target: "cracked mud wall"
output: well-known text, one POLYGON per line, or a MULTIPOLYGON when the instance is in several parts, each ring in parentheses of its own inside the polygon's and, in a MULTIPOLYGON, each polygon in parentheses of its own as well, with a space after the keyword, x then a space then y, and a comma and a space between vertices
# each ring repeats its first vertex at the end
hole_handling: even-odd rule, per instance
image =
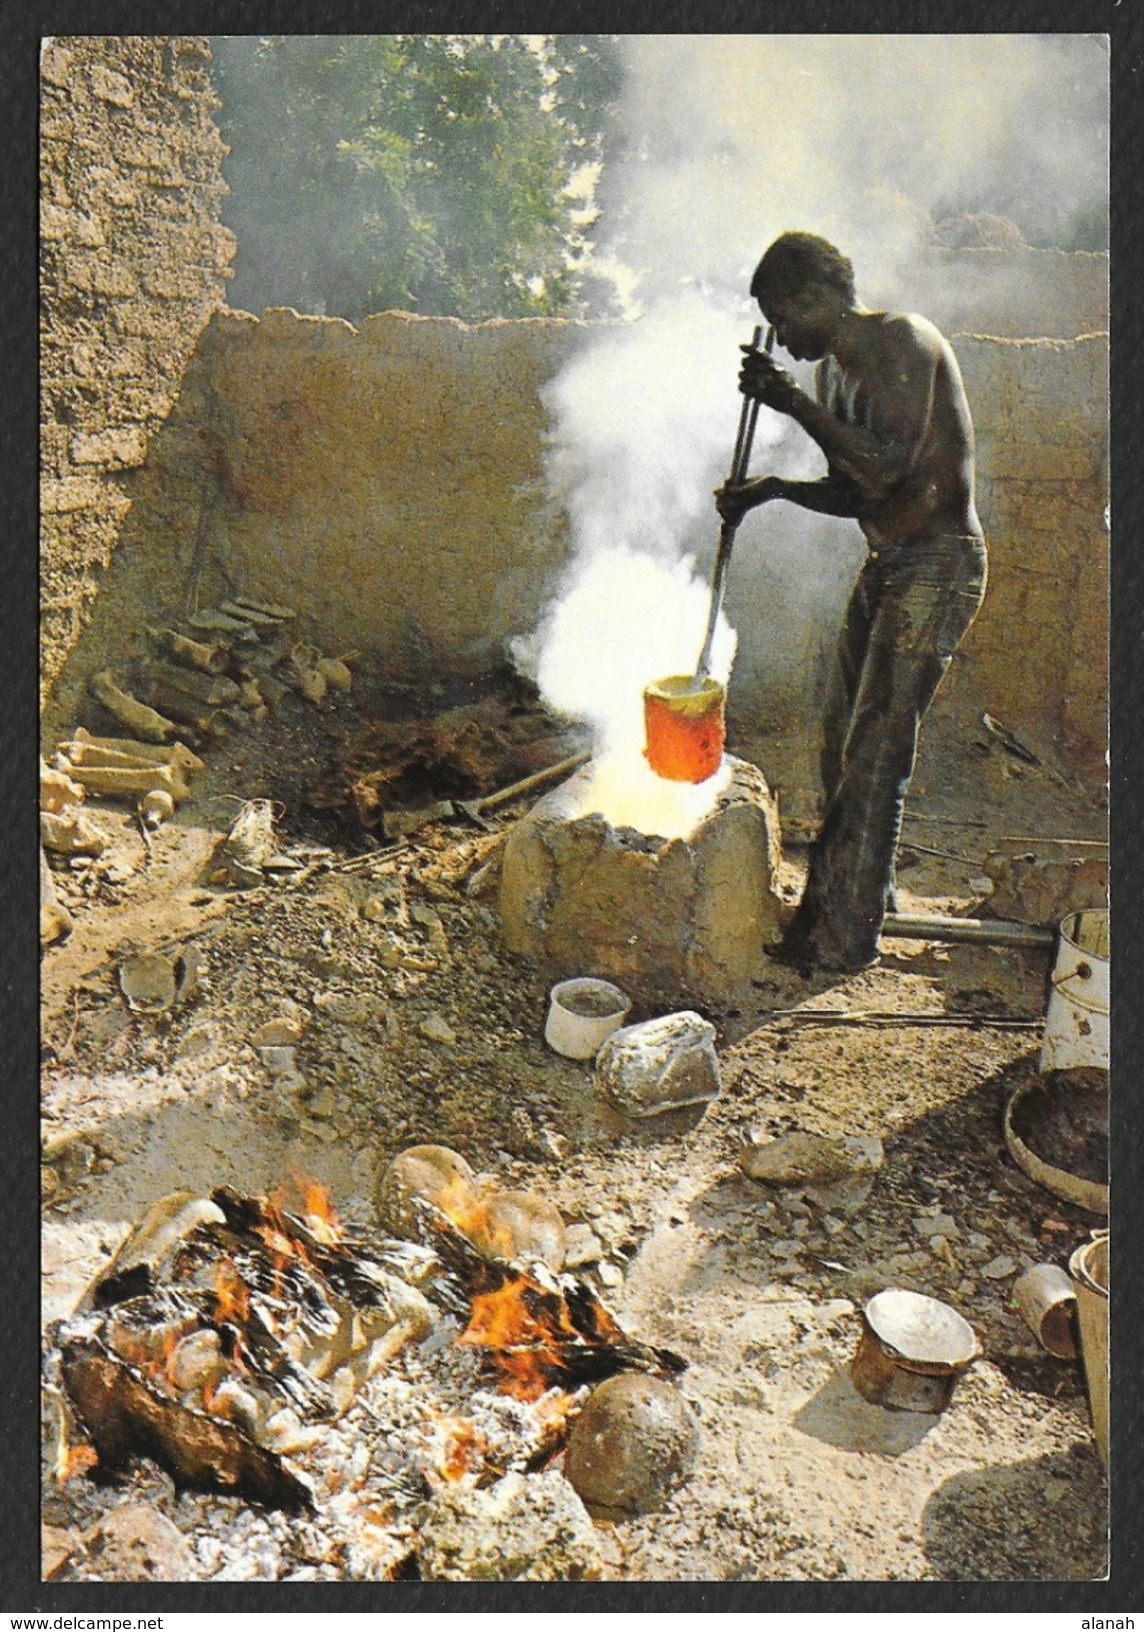
POLYGON ((41 681, 50 691, 88 619, 130 506, 131 476, 143 466, 153 437, 172 409, 183 372, 209 314, 222 303, 235 240, 219 222, 224 147, 215 124, 205 66, 210 54, 206 36, 56 36, 45 40, 41 55, 40 191, 41 273, 41 681))
MULTIPOLYGON (((478 674, 506 660, 509 639, 532 629, 567 559, 565 519, 544 488, 546 417, 539 393, 590 331, 578 323, 550 319, 475 325, 392 312, 369 318, 359 331, 340 320, 276 310, 262 316, 217 311, 204 330, 178 398, 133 483, 133 504, 84 647, 56 690, 65 712, 94 668, 142 653, 147 621, 179 620, 191 599, 239 591, 296 605, 307 636, 328 651, 360 653, 361 670, 417 680, 478 674)), ((1108 336, 1091 335, 1068 341, 955 336, 977 428, 979 497, 992 562, 987 600, 936 699, 935 713, 976 728, 986 709, 1036 747, 1067 757, 1081 774, 1102 780, 1107 731, 1108 559, 1108 336)), ((745 571, 731 587, 729 611, 740 632, 741 656, 732 687, 732 746, 736 721, 782 720, 785 741, 815 735, 818 705, 815 676, 776 703, 756 654, 799 637, 765 596, 750 595, 745 571)), ((829 649, 843 605, 817 607, 821 636, 808 632, 806 650, 829 649)), ((773 782, 785 783, 780 752, 759 758, 773 782)))

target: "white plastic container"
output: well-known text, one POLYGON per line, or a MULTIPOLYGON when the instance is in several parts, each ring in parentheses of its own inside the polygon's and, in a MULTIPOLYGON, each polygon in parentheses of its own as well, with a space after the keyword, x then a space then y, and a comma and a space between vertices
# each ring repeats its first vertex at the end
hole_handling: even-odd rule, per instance
POLYGON ((631 1006, 629 998, 612 983, 592 977, 576 977, 559 983, 552 988, 544 1038, 554 1051, 571 1059, 593 1059, 605 1040, 624 1023, 631 1006))
POLYGON ((1108 908, 1088 908, 1072 914, 1061 923, 1040 1061, 1041 1072, 1087 1067, 1109 1068, 1110 925, 1108 908))

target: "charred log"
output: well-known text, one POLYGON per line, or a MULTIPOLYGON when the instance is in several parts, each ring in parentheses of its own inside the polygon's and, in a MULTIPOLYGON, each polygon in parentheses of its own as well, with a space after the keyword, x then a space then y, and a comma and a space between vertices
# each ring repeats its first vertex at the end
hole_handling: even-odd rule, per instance
POLYGON ((62 1348, 62 1373, 67 1391, 106 1470, 121 1470, 142 1456, 164 1466, 179 1486, 242 1496, 268 1506, 298 1513, 314 1506, 311 1488, 275 1455, 255 1443, 236 1424, 165 1395, 140 1369, 111 1352, 96 1332, 67 1338, 62 1348))

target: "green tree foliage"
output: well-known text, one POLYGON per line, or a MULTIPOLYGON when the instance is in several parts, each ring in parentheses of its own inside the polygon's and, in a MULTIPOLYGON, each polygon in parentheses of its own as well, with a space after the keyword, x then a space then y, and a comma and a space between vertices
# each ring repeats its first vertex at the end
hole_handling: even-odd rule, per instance
POLYGON ((231 189, 223 217, 239 239, 231 303, 256 310, 279 303, 359 321, 370 312, 395 308, 466 319, 551 314, 575 299, 585 251, 583 202, 567 192, 574 175, 600 159, 606 121, 620 85, 614 36, 347 35, 343 36, 218 36, 213 41, 217 118, 230 152, 223 171, 231 189))

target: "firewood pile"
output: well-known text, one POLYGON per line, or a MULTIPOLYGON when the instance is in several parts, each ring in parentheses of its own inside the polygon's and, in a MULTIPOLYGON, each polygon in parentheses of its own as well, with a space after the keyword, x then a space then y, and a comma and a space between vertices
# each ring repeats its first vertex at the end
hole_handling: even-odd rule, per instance
POLYGON ((292 627, 298 614, 289 607, 240 597, 191 615, 185 629, 158 627, 147 630, 153 653, 133 670, 130 687, 123 686, 111 671, 103 671, 90 682, 93 695, 113 717, 145 741, 161 743, 185 734, 200 745, 264 718, 289 690, 318 706, 333 692, 348 692, 354 680, 346 662, 294 637, 292 627))
MULTIPOLYGON (((180 1489, 213 1493, 305 1525, 350 1576, 378 1579, 420 1575, 443 1580, 505 1574, 546 1579, 590 1578, 601 1572, 588 1503, 600 1504, 590 1469, 580 1494, 560 1464, 579 1417, 610 1381, 631 1375, 677 1401, 686 1441, 665 1463, 659 1443, 646 1449, 658 1464, 652 1486, 634 1499, 652 1509, 689 1470, 694 1426, 672 1381, 687 1365, 679 1356, 628 1337, 589 1283, 534 1256, 505 1257, 488 1235, 489 1193, 466 1190, 464 1211, 439 1183, 403 1192, 407 1236, 345 1230, 322 1187, 295 1179, 299 1200, 241 1194, 223 1185, 206 1198, 175 1192, 150 1208, 84 1294, 73 1315, 53 1328, 48 1368, 57 1412, 55 1470, 61 1485, 81 1475, 122 1480, 142 1464, 158 1464, 180 1489), (540 1562, 521 1562, 488 1515, 513 1510, 540 1562), (548 1513, 565 1543, 545 1551, 534 1530, 548 1513)), ((627 1488, 616 1491, 619 1506, 634 1506, 627 1488)))

